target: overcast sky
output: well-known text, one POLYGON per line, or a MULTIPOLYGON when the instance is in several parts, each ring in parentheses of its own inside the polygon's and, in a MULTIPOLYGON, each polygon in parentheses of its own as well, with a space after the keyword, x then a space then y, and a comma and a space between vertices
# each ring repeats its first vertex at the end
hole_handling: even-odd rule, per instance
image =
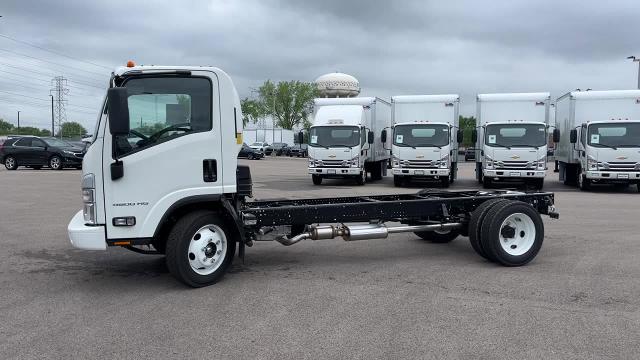
POLYGON ((0 6, 0 34, 104 67, 73 60, 0 36, 0 117, 15 123, 17 110, 21 110, 21 124, 50 128, 49 92, 51 77, 63 74, 69 81, 67 120, 81 122, 90 130, 93 126, 111 69, 132 59, 141 64, 186 65, 214 65, 231 74, 241 96, 251 96, 251 90, 267 79, 312 81, 324 73, 338 71, 354 75, 360 82, 363 95, 388 98, 392 95, 454 93, 462 94, 462 115, 473 115, 475 93, 550 91, 553 99, 574 88, 613 89, 632 89, 637 85, 637 64, 625 59, 629 55, 640 55, 640 6, 638 1, 454 1, 285 1, 153 1, 154 7, 143 1, 96 1, 76 0, 54 1, 4 0, 0 6))

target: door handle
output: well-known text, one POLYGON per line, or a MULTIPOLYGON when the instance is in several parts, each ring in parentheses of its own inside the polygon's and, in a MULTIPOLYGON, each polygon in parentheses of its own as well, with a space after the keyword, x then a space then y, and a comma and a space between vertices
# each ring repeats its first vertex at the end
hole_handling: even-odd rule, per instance
POLYGON ((204 159, 203 162, 203 181, 206 182, 216 182, 217 180, 217 161, 214 159, 204 159))

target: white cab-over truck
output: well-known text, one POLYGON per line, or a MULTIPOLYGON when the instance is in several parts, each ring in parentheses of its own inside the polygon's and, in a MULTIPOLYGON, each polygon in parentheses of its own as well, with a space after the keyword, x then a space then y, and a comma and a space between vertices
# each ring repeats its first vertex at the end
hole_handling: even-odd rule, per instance
POLYGON ((400 186, 413 179, 426 179, 439 181, 443 187, 447 187, 457 178, 458 143, 462 140, 462 133, 459 128, 459 95, 450 94, 448 95, 417 95, 395 96, 391 97, 393 126, 392 147, 392 169, 395 186, 400 186))
POLYGON ((448 242, 460 235, 468 236, 474 249, 485 258, 506 266, 524 265, 535 257, 543 242, 544 226, 540 213, 556 217, 553 193, 543 193, 458 191, 452 192, 428 190, 417 193, 344 197, 248 201, 252 194, 252 181, 248 165, 238 165, 237 153, 241 150, 243 125, 239 98, 230 77, 220 69, 209 67, 132 66, 119 68, 113 72, 91 144, 84 157, 82 175, 82 208, 68 224, 68 234, 73 247, 88 250, 104 250, 117 246, 141 253, 165 255, 167 266, 172 275, 189 286, 198 287, 215 283, 229 268, 237 248, 240 256, 257 241, 277 241, 287 246, 303 241, 341 238, 347 241, 387 238, 390 233, 412 232, 424 239, 436 242, 448 242))
POLYGON ((507 182, 514 181, 527 183, 537 189, 542 189, 546 172, 547 160, 548 126, 550 98, 550 94, 546 92, 539 93, 477 94, 476 130, 472 133, 476 143, 476 178, 487 188, 491 187, 494 182, 507 182))
POLYGON ((354 178, 359 185, 364 185, 369 172, 372 180, 380 180, 387 174, 387 167, 390 157, 390 149, 386 145, 386 135, 391 126, 391 115, 389 103, 381 99, 373 97, 359 97, 357 98, 319 98, 314 100, 314 110, 313 125, 309 130, 308 171, 312 178, 314 184, 318 185, 322 183, 323 178, 354 178))
POLYGON ((592 184, 612 184, 622 187, 637 183, 640 192, 640 90, 611 90, 609 91, 572 91, 557 99, 555 125, 553 140, 557 143, 555 153, 559 170, 559 179, 568 185, 576 185, 583 190, 588 190, 592 184))

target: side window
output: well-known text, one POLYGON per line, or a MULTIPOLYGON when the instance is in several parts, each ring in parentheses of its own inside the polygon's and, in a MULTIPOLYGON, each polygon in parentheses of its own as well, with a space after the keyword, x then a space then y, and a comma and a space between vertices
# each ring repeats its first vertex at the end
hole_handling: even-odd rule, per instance
POLYGON ((32 141, 32 139, 30 138, 21 138, 14 143, 14 146, 27 147, 31 147, 32 141))
POLYGON ((128 136, 118 136, 116 140, 116 148, 119 156, 123 156, 179 137, 198 132, 208 131, 212 129, 212 91, 210 82, 207 78, 189 77, 164 77, 146 78, 132 78, 123 84, 129 91, 128 101, 130 124, 130 132, 128 136))
POLYGON ((47 146, 46 145, 42 140, 38 139, 32 139, 31 147, 39 147, 43 148, 47 146))

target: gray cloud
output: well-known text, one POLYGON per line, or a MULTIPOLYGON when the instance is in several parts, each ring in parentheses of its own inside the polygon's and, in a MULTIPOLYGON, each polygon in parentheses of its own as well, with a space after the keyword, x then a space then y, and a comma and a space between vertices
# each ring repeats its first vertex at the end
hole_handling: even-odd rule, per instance
MULTIPOLYGON (((408 1, 260 1, 162 1, 153 3, 124 1, 82 1, 44 2, 8 0, 0 11, 0 33, 79 58, 112 67, 133 59, 142 64, 189 64, 218 66, 231 74, 241 95, 246 96, 265 79, 282 80, 297 79, 310 81, 326 72, 341 70, 359 78, 365 95, 388 97, 395 94, 457 92, 463 96, 463 114, 473 114, 475 93, 503 91, 551 91, 554 96, 575 88, 635 88, 637 68, 623 58, 632 54, 640 55, 635 28, 640 11, 636 1, 597 2, 593 1, 539 1, 481 2, 469 0, 444 2, 408 1)), ((91 86, 105 86, 110 70, 67 59, 0 38, 0 63, 11 64, 14 68, 0 64, 0 90, 16 92, 47 100, 49 86, 46 81, 53 75, 62 74, 71 79, 69 118, 92 126, 103 91, 91 86), (8 50, 67 65, 62 67, 1 51, 8 50)), ((48 119, 47 103, 41 100, 19 97, 0 92, 0 117, 13 120, 17 110, 21 110, 23 121, 46 126, 48 119)))

